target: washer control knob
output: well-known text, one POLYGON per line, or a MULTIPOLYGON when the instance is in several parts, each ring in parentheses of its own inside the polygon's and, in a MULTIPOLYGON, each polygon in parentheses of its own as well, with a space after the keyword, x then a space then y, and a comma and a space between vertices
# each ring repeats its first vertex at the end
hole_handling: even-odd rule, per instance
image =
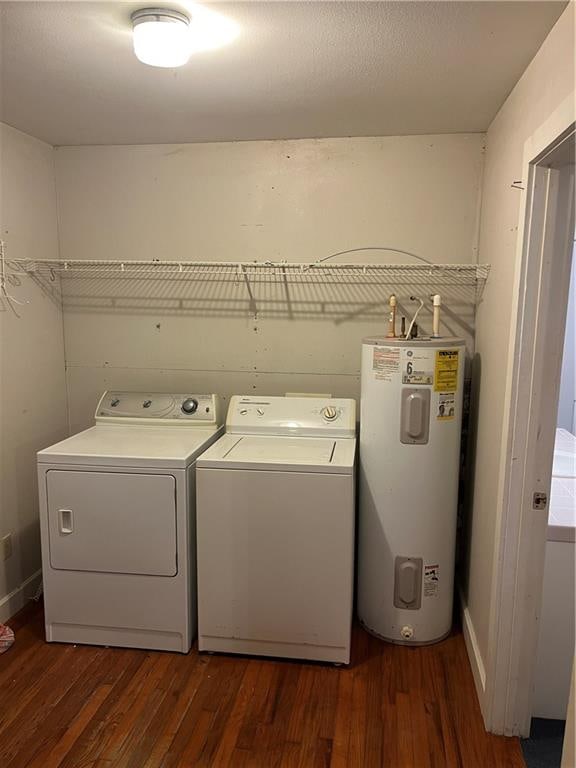
POLYGON ((263 416, 265 412, 264 413, 264 409, 260 408, 257 409, 257 413, 259 416, 263 416))
POLYGON ((241 414, 239 415, 247 415, 248 411, 247 409, 243 408, 244 409, 240 409, 239 413, 241 414))
POLYGON ((326 420, 331 421, 335 420, 338 416, 338 412, 336 408, 332 406, 327 406, 322 409, 322 415, 326 420))
POLYGON ((148 408, 151 406, 152 402, 153 401, 148 399, 143 402, 143 408, 148 408))
POLYGON ((119 405, 120 401, 120 399, 118 398, 114 398, 111 402, 111 407, 116 407, 119 405))
POLYGON ((198 401, 193 398, 188 398, 182 402, 181 410, 186 414, 193 414, 197 411, 198 405, 198 401))

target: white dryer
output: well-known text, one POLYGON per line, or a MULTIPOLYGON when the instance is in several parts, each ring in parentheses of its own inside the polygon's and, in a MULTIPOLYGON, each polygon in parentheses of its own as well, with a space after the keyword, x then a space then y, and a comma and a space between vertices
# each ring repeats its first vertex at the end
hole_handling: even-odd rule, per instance
POLYGON ((349 663, 353 594, 355 507, 354 477, 356 438, 355 401, 347 399, 325 399, 289 397, 233 397, 229 405, 226 434, 197 461, 197 487, 199 651, 229 652, 349 663))
POLYGON ((195 537, 195 459, 224 432, 219 425, 219 400, 213 395, 108 392, 103 395, 95 413, 96 425, 38 453, 38 464, 46 638, 55 641, 188 652, 196 632, 195 537))

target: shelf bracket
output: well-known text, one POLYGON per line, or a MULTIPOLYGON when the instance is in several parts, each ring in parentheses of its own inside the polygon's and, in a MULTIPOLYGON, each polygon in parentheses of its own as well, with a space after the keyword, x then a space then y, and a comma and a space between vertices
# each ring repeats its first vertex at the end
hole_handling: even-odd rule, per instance
POLYGON ((286 302, 288 317, 291 321, 294 318, 291 299, 289 289, 288 281, 286 271, 286 267, 282 266, 283 283, 286 302))
POLYGON ((244 264, 240 264, 240 267, 245 283, 249 298, 249 304, 251 313, 253 314, 254 320, 258 320, 258 314, 256 301, 253 293, 248 275, 244 264))

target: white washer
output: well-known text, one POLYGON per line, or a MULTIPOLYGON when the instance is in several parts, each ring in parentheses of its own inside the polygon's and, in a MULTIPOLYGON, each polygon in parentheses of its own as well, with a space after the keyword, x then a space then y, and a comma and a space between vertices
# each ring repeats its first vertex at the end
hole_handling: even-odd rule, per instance
POLYGON ((38 464, 46 638, 55 641, 188 652, 196 631, 195 543, 195 459, 224 432, 219 423, 219 400, 213 395, 106 392, 102 397, 95 413, 96 425, 38 453, 38 464))
POLYGON ((229 652, 349 663, 350 649, 353 590, 355 509, 354 476, 356 439, 355 404, 354 400, 280 397, 233 397, 229 405, 226 434, 197 461, 197 491, 199 651, 229 652))

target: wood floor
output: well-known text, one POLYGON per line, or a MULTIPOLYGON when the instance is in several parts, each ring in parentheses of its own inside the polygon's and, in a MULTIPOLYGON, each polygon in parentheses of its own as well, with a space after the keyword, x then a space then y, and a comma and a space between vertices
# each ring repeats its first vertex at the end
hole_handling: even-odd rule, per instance
POLYGON ((462 637, 457 631, 441 644, 420 649, 385 645, 359 628, 354 629, 353 665, 349 668, 238 657, 187 655, 44 643, 42 607, 33 605, 9 622, 16 631, 17 644, 0 657, 0 767, 5 768, 140 768, 190 766, 277 768, 328 766, 335 768, 452 768, 524 768, 519 741, 485 734, 462 637))

